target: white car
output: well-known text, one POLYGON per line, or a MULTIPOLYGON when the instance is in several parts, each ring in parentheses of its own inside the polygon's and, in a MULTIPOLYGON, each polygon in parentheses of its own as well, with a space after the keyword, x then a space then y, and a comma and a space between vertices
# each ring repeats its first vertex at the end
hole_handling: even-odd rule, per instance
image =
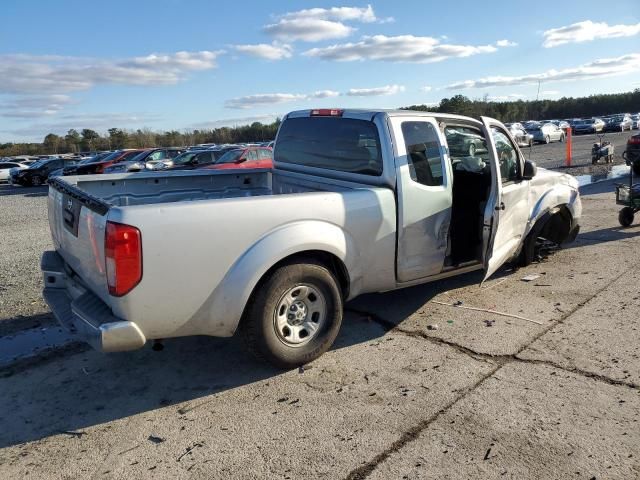
POLYGON ((7 182, 9 179, 11 169, 15 168, 20 169, 24 169, 28 167, 23 164, 18 162, 6 161, 0 161, 0 182, 7 182))

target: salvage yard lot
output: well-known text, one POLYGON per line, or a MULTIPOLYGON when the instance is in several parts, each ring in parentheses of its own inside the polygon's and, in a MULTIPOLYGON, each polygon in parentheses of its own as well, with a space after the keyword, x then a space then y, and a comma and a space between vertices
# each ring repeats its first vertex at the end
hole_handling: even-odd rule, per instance
MULTIPOLYGON (((0 369, 0 478, 312 478, 637 478, 640 474, 640 388, 639 265, 640 226, 620 229, 610 181, 583 188, 583 229, 577 241, 541 262, 516 271, 504 270, 480 287, 478 273, 391 293, 364 296, 351 303, 335 348, 304 369, 282 372, 248 357, 238 339, 187 338, 168 341, 163 352, 141 351, 108 355, 74 348, 29 364, 19 363, 0 369), (521 316, 516 318, 442 305, 454 303, 521 316), (531 273, 540 276, 526 283, 520 279, 531 273)), ((40 297, 39 254, 51 246, 46 217, 46 189, 14 189, 0 185, 0 330, 0 335, 52 321, 40 297)), ((538 153, 565 145, 534 146, 538 153)), ((579 139, 590 148, 593 135, 579 139)))

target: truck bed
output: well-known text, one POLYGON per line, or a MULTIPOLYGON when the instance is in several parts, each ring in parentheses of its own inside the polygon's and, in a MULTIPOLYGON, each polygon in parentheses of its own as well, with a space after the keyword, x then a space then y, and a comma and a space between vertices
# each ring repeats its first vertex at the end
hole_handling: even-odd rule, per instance
POLYGON ((164 173, 150 173, 77 176, 65 177, 63 181, 54 181, 55 185, 64 188, 70 186, 75 188, 78 195, 82 193, 106 207, 120 207, 189 201, 209 200, 227 198, 250 197, 314 191, 341 191, 349 188, 345 184, 339 185, 334 181, 324 183, 317 178, 303 180, 296 174, 296 182, 291 182, 291 175, 262 170, 248 170, 241 173, 219 171, 195 171, 164 173))
MULTIPOLYGON (((67 276, 77 283, 73 292, 88 292, 95 304, 108 309, 113 317, 135 323, 145 339, 201 334, 227 336, 234 332, 252 287, 271 265, 290 255, 306 251, 328 251, 343 261, 351 276, 349 297, 364 291, 388 290, 396 285, 394 272, 396 216, 395 194, 393 189, 286 171, 249 170, 241 172, 217 171, 125 174, 59 177, 50 181, 49 202, 49 219, 54 245, 67 276), (142 279, 132 291, 118 298, 109 293, 105 269, 105 234, 107 222, 133 226, 141 232, 142 279)), ((71 308, 80 309, 80 295, 73 299, 71 308)))

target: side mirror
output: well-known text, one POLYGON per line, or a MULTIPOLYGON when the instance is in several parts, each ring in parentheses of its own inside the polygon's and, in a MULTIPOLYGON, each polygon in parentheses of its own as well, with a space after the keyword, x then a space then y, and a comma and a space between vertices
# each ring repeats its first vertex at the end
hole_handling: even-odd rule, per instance
POLYGON ((236 162, 237 163, 242 163, 246 161, 247 159, 244 157, 239 158, 236 162))
POLYGON ((525 161, 524 169, 522 177, 525 180, 531 180, 537 173, 537 167, 536 163, 529 160, 525 161))

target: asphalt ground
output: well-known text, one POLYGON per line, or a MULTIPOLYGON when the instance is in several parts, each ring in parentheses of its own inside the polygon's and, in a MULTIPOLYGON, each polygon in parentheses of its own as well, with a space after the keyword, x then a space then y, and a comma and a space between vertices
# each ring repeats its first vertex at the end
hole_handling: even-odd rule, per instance
MULTIPOLYGON (((0 478, 274 478, 579 478, 639 478, 640 472, 640 298, 637 287, 640 276, 640 219, 629 229, 619 228, 611 181, 582 188, 584 212, 581 233, 576 242, 525 269, 501 271, 481 287, 478 273, 390 293, 364 296, 349 304, 343 328, 333 349, 304 369, 282 372, 249 357, 238 340, 198 337, 169 340, 161 353, 150 350, 104 355, 74 344, 0 368, 0 478), (448 306, 456 302, 487 312, 448 306), (522 281, 528 275, 538 275, 533 281, 522 281)), ((0 186, 0 329, 5 338, 29 327, 50 325, 51 317, 40 297, 39 254, 51 246, 46 217, 46 190, 0 186)))

